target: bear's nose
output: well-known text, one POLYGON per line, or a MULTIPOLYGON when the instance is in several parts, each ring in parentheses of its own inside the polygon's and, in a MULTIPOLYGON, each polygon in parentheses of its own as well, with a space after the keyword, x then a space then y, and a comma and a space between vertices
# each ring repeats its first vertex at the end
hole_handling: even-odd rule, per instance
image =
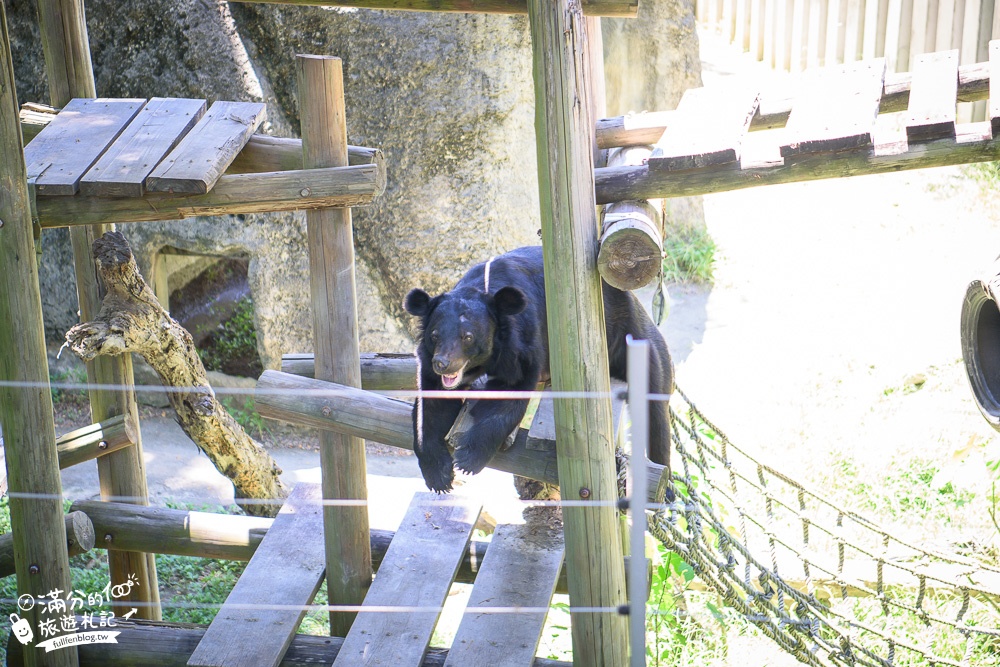
POLYGON ((442 356, 438 355, 433 358, 432 362, 433 370, 439 374, 444 373, 448 368, 450 364, 449 360, 442 356))

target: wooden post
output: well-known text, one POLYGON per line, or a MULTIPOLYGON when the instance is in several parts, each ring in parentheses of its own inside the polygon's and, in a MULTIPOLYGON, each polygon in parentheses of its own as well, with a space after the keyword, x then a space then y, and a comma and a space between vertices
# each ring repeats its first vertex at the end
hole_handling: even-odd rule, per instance
MULTIPOLYGON (((350 209, 322 209, 307 212, 316 378, 356 387, 361 387, 355 284, 352 219, 350 209)), ((347 146, 342 65, 340 58, 298 55, 297 67, 304 168, 347 166, 347 146)), ((328 594, 331 605, 361 605, 372 580, 372 571, 367 506, 361 505, 327 505, 324 514, 328 594)), ((367 488, 364 440, 323 430, 321 436, 321 461, 323 496, 327 500, 367 500, 367 488)), ((346 636, 356 614, 331 612, 331 635, 346 636)))
POLYGON ((605 397, 584 399, 555 399, 555 412, 559 476, 563 499, 595 501, 590 505, 564 508, 564 524, 571 607, 595 610, 571 613, 574 656, 577 665, 624 665, 628 659, 626 622, 616 609, 625 602, 625 581, 615 505, 617 498, 609 378, 600 281, 596 265, 598 243, 593 178, 593 123, 590 101, 593 77, 588 67, 588 38, 579 4, 568 0, 529 0, 536 102, 536 135, 548 319, 561 325, 549 329, 550 362, 554 391, 603 392, 605 397))
MULTIPOLYGON (((29 594, 39 599, 54 590, 70 592, 71 584, 52 408, 35 250, 18 113, 10 43, 4 6, 0 2, 0 193, 0 274, 0 381, 10 384, 0 384, 0 424, 3 428, 18 595, 29 594)), ((29 647, 25 651, 25 665, 77 666, 76 648, 47 652, 29 647)), ((40 605, 22 613, 35 634, 39 636, 40 605)))
MULTIPOLYGON (((133 378, 131 356, 124 355, 116 358, 99 358, 87 364, 88 383, 115 386, 114 390, 89 390, 92 420, 97 423, 122 414, 135 425, 135 445, 99 458, 97 463, 102 497, 147 505, 148 496, 133 378)), ((90 98, 97 97, 90 55, 83 0, 38 0, 38 14, 50 91, 50 104, 61 108, 74 97, 90 98)), ((128 596, 114 602, 117 609, 138 608, 137 617, 152 620, 161 619, 154 555, 109 551, 110 578, 113 585, 124 584, 131 577, 139 582, 128 596)), ((103 298, 97 276, 97 269, 91 254, 92 241, 114 228, 108 225, 73 228, 70 233, 74 256, 81 321, 91 321, 98 316, 103 298)))

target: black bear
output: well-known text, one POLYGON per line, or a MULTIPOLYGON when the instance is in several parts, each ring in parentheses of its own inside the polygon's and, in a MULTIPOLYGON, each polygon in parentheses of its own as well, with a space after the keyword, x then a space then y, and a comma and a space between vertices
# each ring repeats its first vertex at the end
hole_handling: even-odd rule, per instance
MULTIPOLYGON (((523 247, 472 267, 451 291, 432 298, 420 288, 410 291, 403 302, 407 312, 421 319, 421 333, 417 350, 419 383, 423 390, 467 389, 485 375, 485 390, 531 391, 549 378, 548 342, 542 247, 523 247)), ((523 399, 479 401, 472 410, 475 429, 462 435, 456 445, 453 459, 445 440, 462 406, 461 399, 425 398, 416 401, 413 409, 414 448, 427 487, 437 492, 451 491, 455 467, 467 473, 480 473, 523 417, 529 400, 523 399)), ((602 283, 603 297, 611 377, 626 380, 626 335, 650 341, 650 393, 667 395, 674 389, 672 364, 665 341, 635 296, 602 283)), ((651 402, 649 454, 652 461, 668 466, 669 425, 666 401, 651 402)))

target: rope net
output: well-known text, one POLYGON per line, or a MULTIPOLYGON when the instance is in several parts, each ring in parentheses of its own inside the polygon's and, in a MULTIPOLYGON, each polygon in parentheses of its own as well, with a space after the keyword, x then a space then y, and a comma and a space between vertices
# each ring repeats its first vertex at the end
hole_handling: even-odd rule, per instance
POLYGON ((649 531, 693 568, 700 579, 786 651, 808 665, 856 665, 873 666, 994 664, 1000 651, 1000 568, 976 557, 938 552, 897 537, 870 520, 845 509, 760 461, 733 443, 677 389, 670 402, 672 433, 675 446, 673 484, 676 501, 664 503, 666 479, 660 481, 657 507, 649 518, 649 531))

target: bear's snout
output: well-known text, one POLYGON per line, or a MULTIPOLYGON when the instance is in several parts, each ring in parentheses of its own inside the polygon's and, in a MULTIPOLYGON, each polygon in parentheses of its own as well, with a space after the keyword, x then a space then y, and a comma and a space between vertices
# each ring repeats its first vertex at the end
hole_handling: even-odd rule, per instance
POLYGON ((442 355, 435 355, 432 361, 432 365, 435 372, 440 375, 446 373, 450 365, 450 359, 442 355))

